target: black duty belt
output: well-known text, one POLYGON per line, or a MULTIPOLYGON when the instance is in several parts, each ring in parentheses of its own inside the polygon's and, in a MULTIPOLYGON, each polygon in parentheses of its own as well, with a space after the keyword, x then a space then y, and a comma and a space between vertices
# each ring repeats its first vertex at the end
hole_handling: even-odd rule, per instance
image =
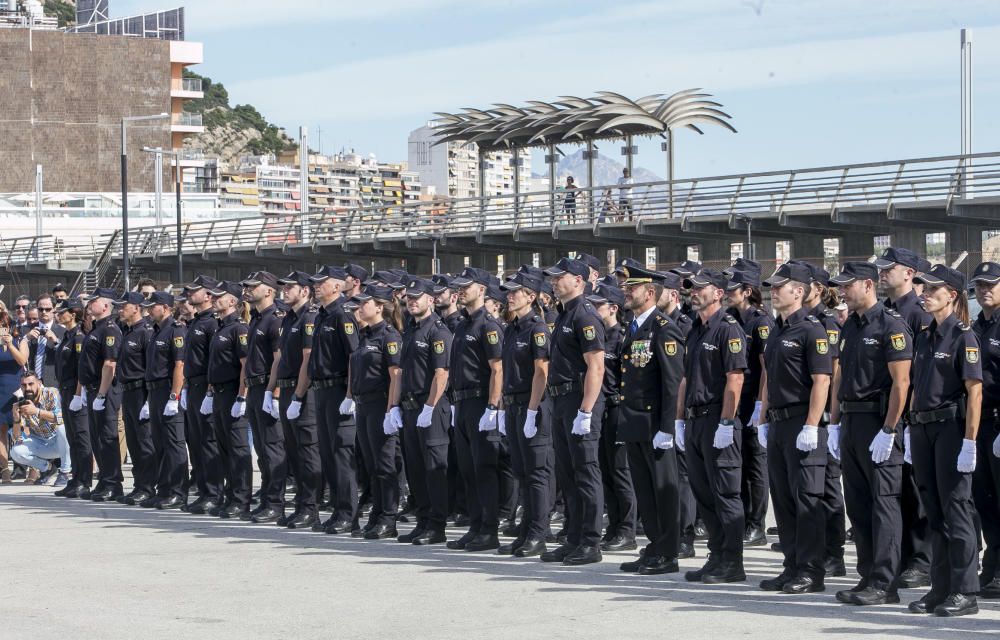
POLYGON ((580 383, 577 381, 572 381, 555 385, 547 385, 547 393, 552 397, 557 397, 571 394, 578 391, 582 388, 580 383))
POLYGON ((932 423, 957 418, 964 418, 965 414, 965 409, 964 404, 953 404, 940 408, 927 411, 910 411, 908 418, 910 423, 919 425, 932 423))
POLYGON ((245 383, 248 388, 260 385, 266 383, 268 376, 266 375, 259 375, 246 378, 245 383))
POLYGON ((277 382, 277 388, 294 388, 297 384, 297 379, 279 379, 277 382))
POLYGON ((239 386, 239 379, 234 379, 229 381, 211 383, 214 391, 221 391, 231 386, 239 386))
POLYGON ((605 397, 605 407, 615 407, 620 405, 625 399, 624 395, 612 394, 605 397))
POLYGON ((690 420, 705 416, 717 411, 721 411, 722 405, 721 403, 713 403, 707 405, 688 407, 685 412, 685 419, 690 420))
POLYGON ((198 375, 196 376, 192 376, 186 379, 189 385, 194 385, 207 384, 207 375, 198 375))
POLYGON ((505 394, 502 396, 504 405, 506 406, 529 403, 531 395, 530 391, 528 392, 505 394))
POLYGON ((145 386, 147 390, 152 390, 171 386, 171 378, 160 378, 162 379, 147 381, 145 382, 145 386))
POLYGON ((380 400, 388 400, 388 393, 385 391, 377 391, 377 392, 358 394, 354 394, 353 397, 356 403, 365 403, 380 400))
POLYGON ((452 400, 456 402, 468 399, 484 397, 488 395, 486 390, 479 388, 471 388, 473 389, 453 390, 451 392, 452 400))
POLYGON ((768 421, 775 422, 786 420, 806 415, 809 410, 809 403, 800 403, 802 404, 789 405, 785 407, 777 408, 769 408, 768 413, 768 421))
POLYGON ((127 381, 123 381, 122 386, 125 391, 131 391, 140 389, 144 389, 146 384, 144 380, 140 379, 139 380, 127 381))
POLYGON ((883 409, 883 403, 880 401, 840 401, 840 409, 842 414, 881 414, 883 409))
POLYGON ((403 394, 400 403, 403 409, 410 411, 417 410, 421 410, 426 403, 429 394, 403 394))
POLYGON ((314 379, 311 384, 313 388, 320 389, 330 388, 340 386, 346 386, 347 379, 347 375, 343 375, 324 379, 314 379))

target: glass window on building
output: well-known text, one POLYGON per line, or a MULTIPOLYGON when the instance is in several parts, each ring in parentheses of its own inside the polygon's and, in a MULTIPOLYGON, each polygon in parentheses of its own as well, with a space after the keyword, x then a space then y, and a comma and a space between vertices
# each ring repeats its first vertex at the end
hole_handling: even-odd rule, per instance
POLYGON ((837 238, 825 238, 823 242, 824 254, 824 263, 823 268, 833 275, 839 272, 840 253, 840 240, 837 238))
POLYGON ((687 256, 687 260, 701 263, 701 249, 700 245, 688 245, 686 252, 687 256))
POLYGON ((656 247, 647 247, 645 253, 645 264, 647 269, 656 269, 657 263, 658 252, 656 247))
POLYGON ((791 255, 791 240, 775 241, 775 264, 776 268, 790 259, 791 255))
POLYGON ((946 262, 946 236, 945 232, 927 233, 925 237, 926 256, 927 260, 934 264, 941 264, 946 262))
POLYGON ((744 246, 742 242, 737 243, 730 243, 730 262, 733 262, 738 259, 744 257, 744 246))

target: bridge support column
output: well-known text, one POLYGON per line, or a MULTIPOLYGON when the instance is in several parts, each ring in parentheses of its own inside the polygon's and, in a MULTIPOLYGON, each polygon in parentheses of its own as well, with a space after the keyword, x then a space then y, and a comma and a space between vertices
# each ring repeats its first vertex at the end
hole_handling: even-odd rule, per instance
POLYGON ((761 280, 765 279, 774 273, 776 269, 776 245, 774 240, 770 238, 758 237, 753 240, 755 260, 761 264, 761 280))
POLYGON ((890 235, 890 240, 891 246, 899 248, 907 248, 912 250, 922 257, 926 255, 926 231, 919 229, 900 227, 892 228, 890 235))
POLYGON ((848 260, 867 260, 875 253, 874 244, 874 235, 870 234, 862 234, 846 234, 840 241, 840 252, 839 261, 841 265, 848 260))
POLYGON ((792 240, 791 255, 794 259, 805 260, 821 266, 824 258, 824 253, 823 238, 821 234, 806 236, 798 236, 792 240))
POLYGON ((964 250, 969 254, 957 269, 969 274, 982 260, 983 246, 982 238, 983 234, 983 228, 964 225, 957 225, 946 233, 946 261, 949 266, 964 250))

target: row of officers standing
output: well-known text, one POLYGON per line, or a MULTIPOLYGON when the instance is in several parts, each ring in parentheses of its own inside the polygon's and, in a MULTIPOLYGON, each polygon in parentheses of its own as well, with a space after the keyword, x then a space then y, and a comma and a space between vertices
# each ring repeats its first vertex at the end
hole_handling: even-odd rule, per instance
POLYGON ((1000 334, 1000 264, 978 265, 971 281, 983 311, 970 327, 966 276, 942 265, 932 267, 912 251, 893 247, 873 262, 847 262, 837 276, 806 262, 789 261, 763 281, 758 263, 742 259, 721 273, 689 261, 662 273, 625 258, 603 279, 598 259, 581 253, 543 270, 526 265, 504 282, 477 268, 424 280, 397 270, 369 273, 359 265, 328 266, 314 274, 256 272, 236 283, 199 276, 182 291, 191 315, 179 318, 174 296, 96 290, 90 297, 60 302, 58 320, 67 330, 57 350, 56 372, 73 460, 73 480, 58 495, 377 539, 500 553, 575 566, 600 561, 603 551, 633 550, 638 529, 649 541, 621 571, 643 575, 679 572, 679 559, 693 557, 696 522, 706 529, 709 555, 701 568, 685 573, 686 580, 712 585, 745 581, 743 547, 766 543, 764 525, 770 497, 783 559, 782 573, 759 584, 763 590, 786 593, 822 592, 826 575, 844 575, 845 504, 857 550, 860 583, 835 597, 856 606, 898 603, 900 588, 931 587, 908 611, 953 616, 978 612, 976 597, 1000 597, 1000 334), (119 410, 133 464, 134 490, 125 495, 117 439, 119 410), (404 536, 395 531, 404 484, 415 507, 416 527, 404 536), (446 521, 457 509, 467 514, 468 533, 447 541, 446 521), (509 544, 500 543, 501 518, 512 518, 519 504, 522 517, 509 544), (252 505, 251 439, 261 474, 258 506, 252 505), (564 503, 565 528, 553 535, 549 516, 557 501, 564 503), (333 514, 321 523, 318 510, 328 490, 333 514), (848 315, 842 326, 831 306, 846 303, 848 315), (986 542, 981 576, 978 572, 980 531, 986 542), (286 506, 285 485, 294 481, 295 500, 286 506), (762 306, 762 289, 770 290, 772 313, 762 306), (359 503, 372 505, 363 527, 359 503), (188 503, 189 483, 199 497, 188 503), (93 489, 92 458, 99 468, 93 489))

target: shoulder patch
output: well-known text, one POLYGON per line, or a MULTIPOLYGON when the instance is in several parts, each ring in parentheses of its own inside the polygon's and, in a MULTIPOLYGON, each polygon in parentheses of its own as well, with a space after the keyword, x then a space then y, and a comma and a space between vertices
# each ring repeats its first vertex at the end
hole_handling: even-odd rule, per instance
POLYGON ((399 346, 398 342, 392 341, 386 343, 386 349, 389 355, 397 355, 399 351, 399 346))
POLYGON ((899 351, 904 351, 906 344, 905 339, 905 335, 902 333, 898 333, 890 335, 890 342, 893 349, 899 351))
POLYGON ((445 350, 445 345, 444 341, 438 340, 433 342, 433 349, 436 354, 443 354, 445 350))
POLYGON ((966 361, 971 364, 975 364, 979 362, 979 349, 976 347, 966 347, 965 351, 966 353, 966 361))
POLYGON ((497 330, 490 330, 492 331, 487 331, 486 336, 488 343, 494 345, 498 344, 499 339, 497 330))
POLYGON ((355 330, 355 324, 352 322, 344 322, 343 327, 345 334, 350 335, 354 334, 355 330))
POLYGON ((728 339, 728 348, 730 353, 737 354, 741 352, 743 348, 743 339, 740 338, 728 339))
POLYGON ((828 329, 827 332, 828 340, 830 345, 835 345, 839 342, 839 337, 840 331, 832 329, 828 329))
POLYGON ((115 336, 111 335, 107 336, 105 340, 106 345, 110 347, 115 345, 116 340, 115 336))
POLYGON ((313 335, 314 331, 314 324, 312 323, 307 323, 304 325, 304 329, 305 335, 309 336, 313 335))
POLYGON ((827 339, 816 339, 816 351, 821 355, 826 355, 829 350, 829 345, 827 339))
POLYGON ((678 346, 676 341, 664 341, 664 351, 665 355, 671 357, 675 356, 678 352, 678 346))
POLYGON ((586 340, 594 340, 596 334, 594 326, 590 325, 583 327, 583 334, 586 340))
POLYGON ((758 328, 758 333, 759 337, 763 340, 768 340, 770 327, 766 325, 760 325, 758 328))
POLYGON ((247 346, 248 342, 247 334, 240 334, 239 337, 239 341, 242 346, 247 346))
POLYGON ((75 346, 75 351, 78 353, 82 352, 82 343, 76 343, 75 346))
POLYGON ((182 348, 184 345, 184 337, 182 336, 175 336, 173 340, 174 346, 177 348, 182 348))
POLYGON ((546 342, 546 336, 544 332, 537 332, 533 334, 534 343, 540 347, 545 346, 546 342))

